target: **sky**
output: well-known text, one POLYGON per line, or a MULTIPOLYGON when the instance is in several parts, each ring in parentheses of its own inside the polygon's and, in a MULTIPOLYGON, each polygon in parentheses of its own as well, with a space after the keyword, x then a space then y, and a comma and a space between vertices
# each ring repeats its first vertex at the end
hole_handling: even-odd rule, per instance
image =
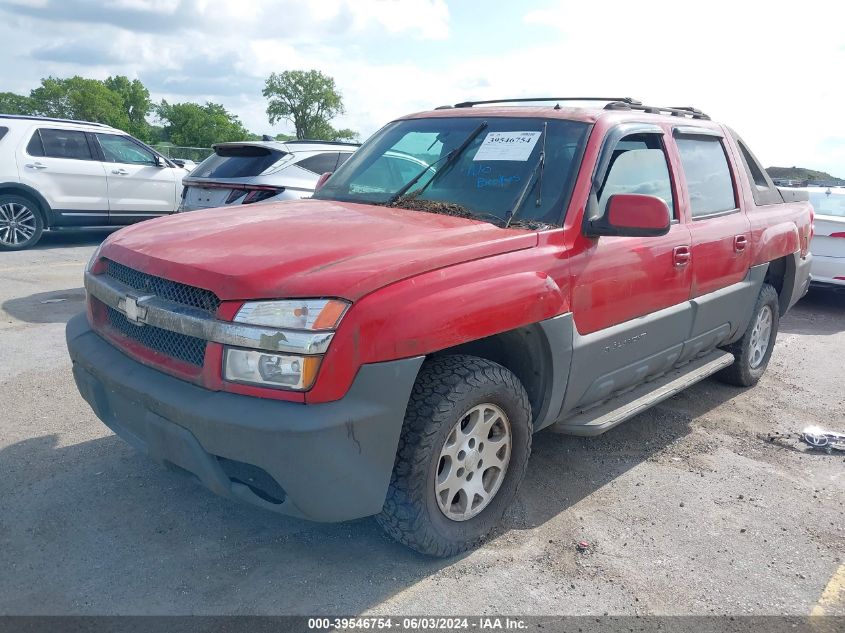
POLYGON ((269 125, 261 89, 270 72, 315 68, 335 78, 347 110, 333 125, 357 130, 363 139, 396 116, 470 99, 540 96, 630 96, 652 105, 692 105, 736 129, 766 166, 803 166, 845 176, 845 3, 837 0, 679 2, 675 0, 571 2, 567 0, 267 0, 0 0, 0 91, 27 93, 48 75, 102 78, 119 73, 145 82, 154 100, 220 102, 256 133, 291 132, 290 124, 269 125))

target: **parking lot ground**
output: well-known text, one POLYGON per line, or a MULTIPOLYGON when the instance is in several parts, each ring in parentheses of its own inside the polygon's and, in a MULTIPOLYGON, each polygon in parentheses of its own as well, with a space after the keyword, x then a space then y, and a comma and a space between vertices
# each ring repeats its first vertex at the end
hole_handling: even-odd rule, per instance
POLYGON ((73 385, 63 334, 66 320, 83 309, 82 270, 103 234, 48 235, 35 251, 0 254, 0 573, 0 613, 5 614, 613 614, 845 614, 845 455, 806 452, 794 441, 768 442, 768 432, 794 434, 811 423, 845 432, 845 297, 812 292, 784 319, 770 366, 759 386, 745 391, 707 380, 600 437, 589 440, 540 432, 520 497, 494 538, 478 550, 448 561, 427 559, 390 541, 371 518, 332 526, 295 520, 222 499, 137 454, 96 419, 73 385), (574 547, 582 539, 590 544, 584 553, 574 547))

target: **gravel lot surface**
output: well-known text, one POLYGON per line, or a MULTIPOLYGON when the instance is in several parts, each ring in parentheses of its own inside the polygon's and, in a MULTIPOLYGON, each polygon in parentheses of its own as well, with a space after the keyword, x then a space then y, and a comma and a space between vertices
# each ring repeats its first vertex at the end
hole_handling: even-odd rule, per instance
POLYGON ((580 614, 808 614, 814 609, 845 616, 845 454, 809 453, 793 439, 768 441, 768 433, 793 434, 813 423, 845 432, 845 297, 812 292, 784 320, 769 370, 757 388, 742 390, 707 380, 596 439, 572 438, 545 432, 535 437, 533 458, 516 504, 499 533, 481 549, 452 560, 428 560, 390 541, 371 518, 338 525, 319 525, 283 517, 220 498, 138 454, 101 424, 76 392, 64 343, 64 323, 83 308, 82 270, 103 233, 47 235, 36 250, 0 256, 0 614, 448 614, 465 613, 580 614), (575 549, 581 539, 590 543, 585 553, 575 549))

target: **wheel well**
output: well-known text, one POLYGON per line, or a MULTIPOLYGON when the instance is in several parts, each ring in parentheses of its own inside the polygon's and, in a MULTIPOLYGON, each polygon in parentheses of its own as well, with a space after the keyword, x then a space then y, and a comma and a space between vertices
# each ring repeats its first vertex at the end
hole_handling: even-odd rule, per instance
POLYGON ((466 354, 480 357, 497 363, 507 368, 521 381, 528 395, 534 421, 537 421, 542 412, 550 390, 551 362, 550 353, 543 332, 539 326, 531 325, 435 352, 432 356, 439 356, 457 354, 466 354))
POLYGON ((0 186, 0 195, 15 195, 26 199, 35 205, 36 210, 40 213, 45 229, 50 225, 50 213, 43 200, 39 199, 39 196, 24 188, 12 186, 0 186))
POLYGON ((776 259, 769 263, 764 282, 774 287, 778 295, 780 313, 782 317, 787 310, 795 275, 795 263, 793 258, 787 256, 776 259))

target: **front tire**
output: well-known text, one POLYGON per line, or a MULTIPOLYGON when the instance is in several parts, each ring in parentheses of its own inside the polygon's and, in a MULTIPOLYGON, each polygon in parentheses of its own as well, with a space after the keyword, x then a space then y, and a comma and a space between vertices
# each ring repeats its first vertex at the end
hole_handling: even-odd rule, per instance
POLYGON ((715 374, 717 378, 729 384, 745 387, 753 386, 760 380, 768 364, 774 347, 779 325, 779 304, 777 291, 771 285, 764 283, 761 287, 751 320, 742 338, 724 349, 734 355, 735 363, 715 374))
POLYGON ((34 246, 40 239, 44 228, 44 224, 40 209, 31 201, 20 196, 10 195, 1 195, 0 200, 0 251, 6 251, 23 250, 34 246))
POLYGON ((501 365, 473 356, 455 355, 435 358, 424 363, 413 389, 406 413, 392 476, 383 510, 377 517, 378 522, 392 538, 424 554, 441 557, 452 556, 478 545, 496 527, 515 496, 525 473, 531 448, 532 432, 531 409, 525 389, 515 375, 501 365))

